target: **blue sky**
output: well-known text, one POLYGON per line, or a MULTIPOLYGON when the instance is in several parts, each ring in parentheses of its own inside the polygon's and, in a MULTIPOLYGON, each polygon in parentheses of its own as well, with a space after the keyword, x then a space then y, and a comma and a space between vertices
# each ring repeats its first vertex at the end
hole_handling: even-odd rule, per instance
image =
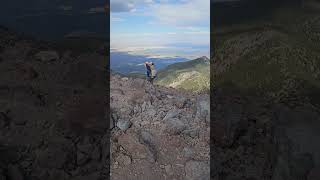
POLYGON ((155 57, 167 57, 178 56, 190 58, 195 58, 201 56, 209 56, 210 36, 210 0, 111 0, 110 4, 111 14, 111 51, 119 51, 128 52, 132 54, 145 55, 155 57))

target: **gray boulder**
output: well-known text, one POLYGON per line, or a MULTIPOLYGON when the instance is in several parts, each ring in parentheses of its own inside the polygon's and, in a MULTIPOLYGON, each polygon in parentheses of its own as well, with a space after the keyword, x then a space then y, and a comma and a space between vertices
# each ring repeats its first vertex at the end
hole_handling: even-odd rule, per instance
POLYGON ((190 161, 188 161, 185 166, 186 179, 189 180, 209 180, 210 178, 210 168, 209 163, 200 161, 196 161, 192 160, 190 161))
POLYGON ((177 116, 180 112, 180 111, 175 109, 171 109, 166 115, 163 119, 165 121, 171 118, 173 118, 177 116))
POLYGON ((182 132, 182 134, 189 136, 193 138, 198 137, 199 136, 200 128, 194 128, 192 129, 187 129, 182 132))
POLYGON ((175 135, 179 134, 184 130, 186 129, 186 125, 180 120, 176 118, 171 118, 166 121, 166 131, 170 134, 175 135))
POLYGON ((192 149, 186 147, 183 149, 183 153, 186 158, 191 158, 194 152, 193 153, 192 149))
POLYGON ((197 116, 201 118, 208 118, 206 117, 210 116, 210 99, 209 97, 205 98, 206 97, 202 97, 198 99, 197 106, 197 116))
POLYGON ((118 128, 122 130, 123 131, 127 130, 131 125, 132 124, 129 120, 125 120, 122 119, 118 120, 117 124, 116 124, 118 128))
POLYGON ((140 137, 142 141, 146 144, 150 144, 149 145, 154 143, 154 138, 152 134, 150 132, 146 131, 141 131, 140 133, 140 137))

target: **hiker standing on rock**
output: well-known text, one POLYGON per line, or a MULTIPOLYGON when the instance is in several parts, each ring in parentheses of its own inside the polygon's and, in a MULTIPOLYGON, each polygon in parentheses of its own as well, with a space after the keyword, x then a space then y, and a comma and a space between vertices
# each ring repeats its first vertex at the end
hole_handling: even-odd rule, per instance
POLYGON ((147 79, 152 85, 153 83, 153 81, 156 77, 157 72, 156 70, 153 62, 145 62, 144 64, 147 70, 147 79))

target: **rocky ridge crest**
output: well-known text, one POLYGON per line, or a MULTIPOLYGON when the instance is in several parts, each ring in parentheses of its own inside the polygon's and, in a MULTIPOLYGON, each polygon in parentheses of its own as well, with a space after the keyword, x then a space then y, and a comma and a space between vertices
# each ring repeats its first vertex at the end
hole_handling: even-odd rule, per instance
POLYGON ((143 79, 123 77, 115 75, 111 77, 111 95, 110 99, 111 109, 111 120, 110 128, 112 128, 111 143, 111 173, 112 179, 209 179, 209 138, 210 106, 209 95, 205 94, 194 94, 160 86, 153 86, 143 79))

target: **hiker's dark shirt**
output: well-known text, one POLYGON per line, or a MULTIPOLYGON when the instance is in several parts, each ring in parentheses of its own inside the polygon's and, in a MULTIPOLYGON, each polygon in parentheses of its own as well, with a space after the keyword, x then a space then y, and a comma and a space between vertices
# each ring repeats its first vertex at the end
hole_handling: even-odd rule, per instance
POLYGON ((149 65, 150 64, 146 64, 147 72, 147 76, 149 77, 151 73, 151 69, 149 65))

